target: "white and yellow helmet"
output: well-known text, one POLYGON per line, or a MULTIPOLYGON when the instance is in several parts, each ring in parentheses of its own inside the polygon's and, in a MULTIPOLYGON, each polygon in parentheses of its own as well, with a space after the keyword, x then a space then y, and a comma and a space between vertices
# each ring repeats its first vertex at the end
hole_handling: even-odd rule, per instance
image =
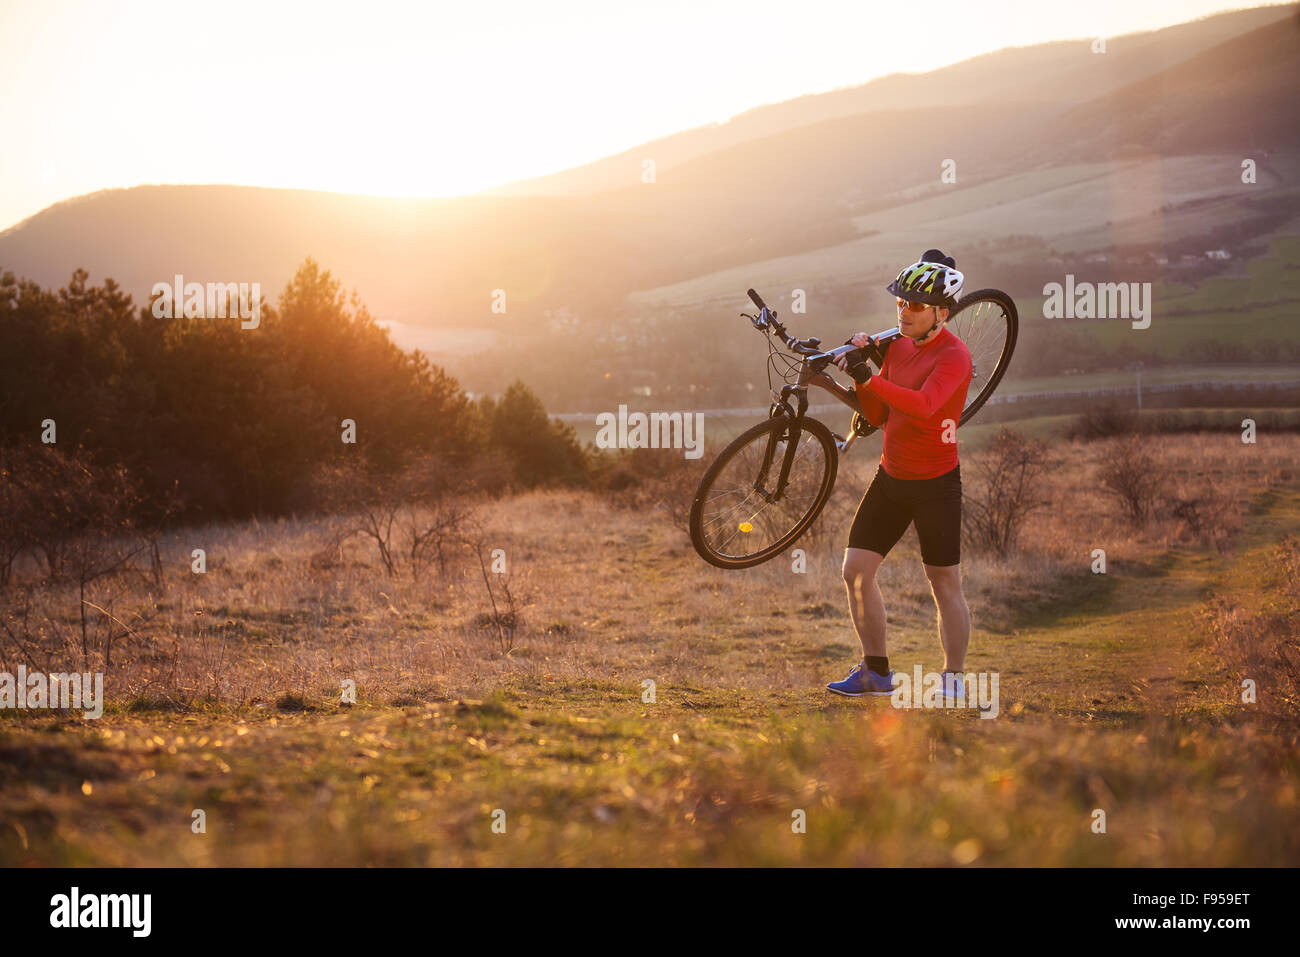
POLYGON ((964 282, 964 275, 955 268, 955 260, 936 249, 931 249, 923 253, 919 261, 903 269, 895 280, 887 287, 887 291, 901 299, 951 309, 960 295, 964 282))

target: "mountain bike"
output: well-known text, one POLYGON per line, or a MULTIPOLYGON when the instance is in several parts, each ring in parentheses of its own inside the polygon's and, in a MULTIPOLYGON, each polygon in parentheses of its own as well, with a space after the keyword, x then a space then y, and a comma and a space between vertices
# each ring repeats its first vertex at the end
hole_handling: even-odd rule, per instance
MULTIPOLYGON (((839 458, 858 439, 878 430, 862 416, 855 389, 840 384, 825 371, 838 357, 856 348, 851 343, 823 352, 820 338, 795 339, 753 289, 747 291, 759 314, 740 313, 764 334, 768 347, 768 387, 773 400, 768 418, 743 433, 726 446, 705 472, 692 503, 689 525, 693 545, 704 560, 720 568, 737 569, 759 565, 784 551, 811 526, 827 502, 836 480, 839 458), (841 436, 807 414, 809 385, 827 390, 854 412, 848 436, 841 436), (779 393, 773 387, 773 374, 785 381, 779 393), (778 341, 795 356, 780 351, 778 341)), ((950 315, 946 325, 965 342, 972 356, 973 374, 959 426, 970 420, 987 401, 1006 373, 1016 343, 1019 319, 1013 300, 997 289, 983 289, 960 298, 950 315)), ((876 334, 862 352, 880 367, 891 344, 903 334, 897 327, 876 334)))

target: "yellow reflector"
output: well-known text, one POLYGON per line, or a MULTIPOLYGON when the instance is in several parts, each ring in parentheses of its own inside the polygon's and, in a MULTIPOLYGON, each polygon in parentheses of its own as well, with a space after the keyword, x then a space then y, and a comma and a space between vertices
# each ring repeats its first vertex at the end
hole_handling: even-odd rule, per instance
POLYGON ((745 522, 741 522, 738 527, 741 532, 747 533, 751 532, 753 527, 751 523, 745 522))

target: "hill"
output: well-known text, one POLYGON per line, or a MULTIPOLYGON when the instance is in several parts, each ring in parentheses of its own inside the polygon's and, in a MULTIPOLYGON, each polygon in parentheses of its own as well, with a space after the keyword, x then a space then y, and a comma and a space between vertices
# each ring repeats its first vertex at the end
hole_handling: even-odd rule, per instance
MULTIPOLYGON (((824 298, 935 243, 1019 241, 1069 252, 1231 224, 1242 231, 1273 229, 1290 206, 1298 128, 1283 118, 1299 114, 1300 31, 1276 24, 1294 8, 1263 8, 1108 41, 1106 54, 1093 54, 1087 43, 1006 50, 922 76, 901 76, 754 111, 724 135, 681 149, 650 185, 593 174, 591 193, 565 188, 544 196, 495 195, 409 200, 223 186, 156 186, 107 191, 57 204, 0 235, 0 267, 57 289, 80 266, 95 280, 109 275, 142 303, 153 284, 182 273, 190 281, 258 281, 269 296, 309 254, 346 281, 406 345, 419 345, 439 359, 501 341, 533 342, 561 309, 583 322, 619 323, 629 304, 687 304, 769 283, 784 288, 817 284, 824 298), (1257 187, 1243 194, 1236 166, 1247 152, 1266 154, 1257 187), (956 183, 939 183, 941 163, 956 163, 956 183), (494 290, 506 291, 506 314, 492 312, 494 290)), ((503 355, 505 377, 525 372, 524 361, 503 355)))
POLYGON ((1003 101, 1029 101, 1058 108, 1086 101, 1161 71, 1214 46, 1230 36, 1282 21, 1294 8, 1274 6, 1220 14, 1155 31, 1108 39, 1104 58, 1093 54, 1088 40, 1054 42, 1001 50, 922 74, 892 74, 855 87, 799 97, 789 101, 756 107, 720 123, 665 136, 601 160, 554 174, 506 184, 486 192, 501 195, 587 195, 621 188, 639 179, 643 159, 653 157, 661 173, 697 157, 819 122, 876 111, 930 106, 950 108, 1003 101))

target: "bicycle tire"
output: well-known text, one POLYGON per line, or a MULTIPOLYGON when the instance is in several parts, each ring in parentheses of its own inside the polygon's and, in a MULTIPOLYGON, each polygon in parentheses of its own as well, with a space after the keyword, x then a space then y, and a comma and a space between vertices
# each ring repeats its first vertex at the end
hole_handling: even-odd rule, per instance
POLYGON ((811 505, 789 530, 779 535, 773 543, 751 553, 736 554, 719 550, 709 539, 705 525, 705 509, 715 482, 729 464, 757 439, 767 440, 773 429, 786 429, 794 421, 785 416, 774 416, 746 430, 723 449, 705 472, 692 503, 689 524, 690 536, 697 553, 706 561, 719 568, 736 569, 752 567, 767 561, 781 553, 802 535, 822 511, 834 486, 838 467, 838 451, 830 429, 818 420, 807 418, 799 419, 800 443, 811 438, 822 448, 825 468, 816 494, 811 505))
POLYGON ((1012 298, 1002 291, 992 288, 979 290, 964 297, 959 301, 948 321, 950 325, 970 306, 983 302, 995 303, 1001 307, 1007 323, 1006 336, 994 368, 974 401, 968 401, 958 425, 965 424, 981 409, 999 385, 1009 366, 1018 338, 1018 312, 1012 298))

